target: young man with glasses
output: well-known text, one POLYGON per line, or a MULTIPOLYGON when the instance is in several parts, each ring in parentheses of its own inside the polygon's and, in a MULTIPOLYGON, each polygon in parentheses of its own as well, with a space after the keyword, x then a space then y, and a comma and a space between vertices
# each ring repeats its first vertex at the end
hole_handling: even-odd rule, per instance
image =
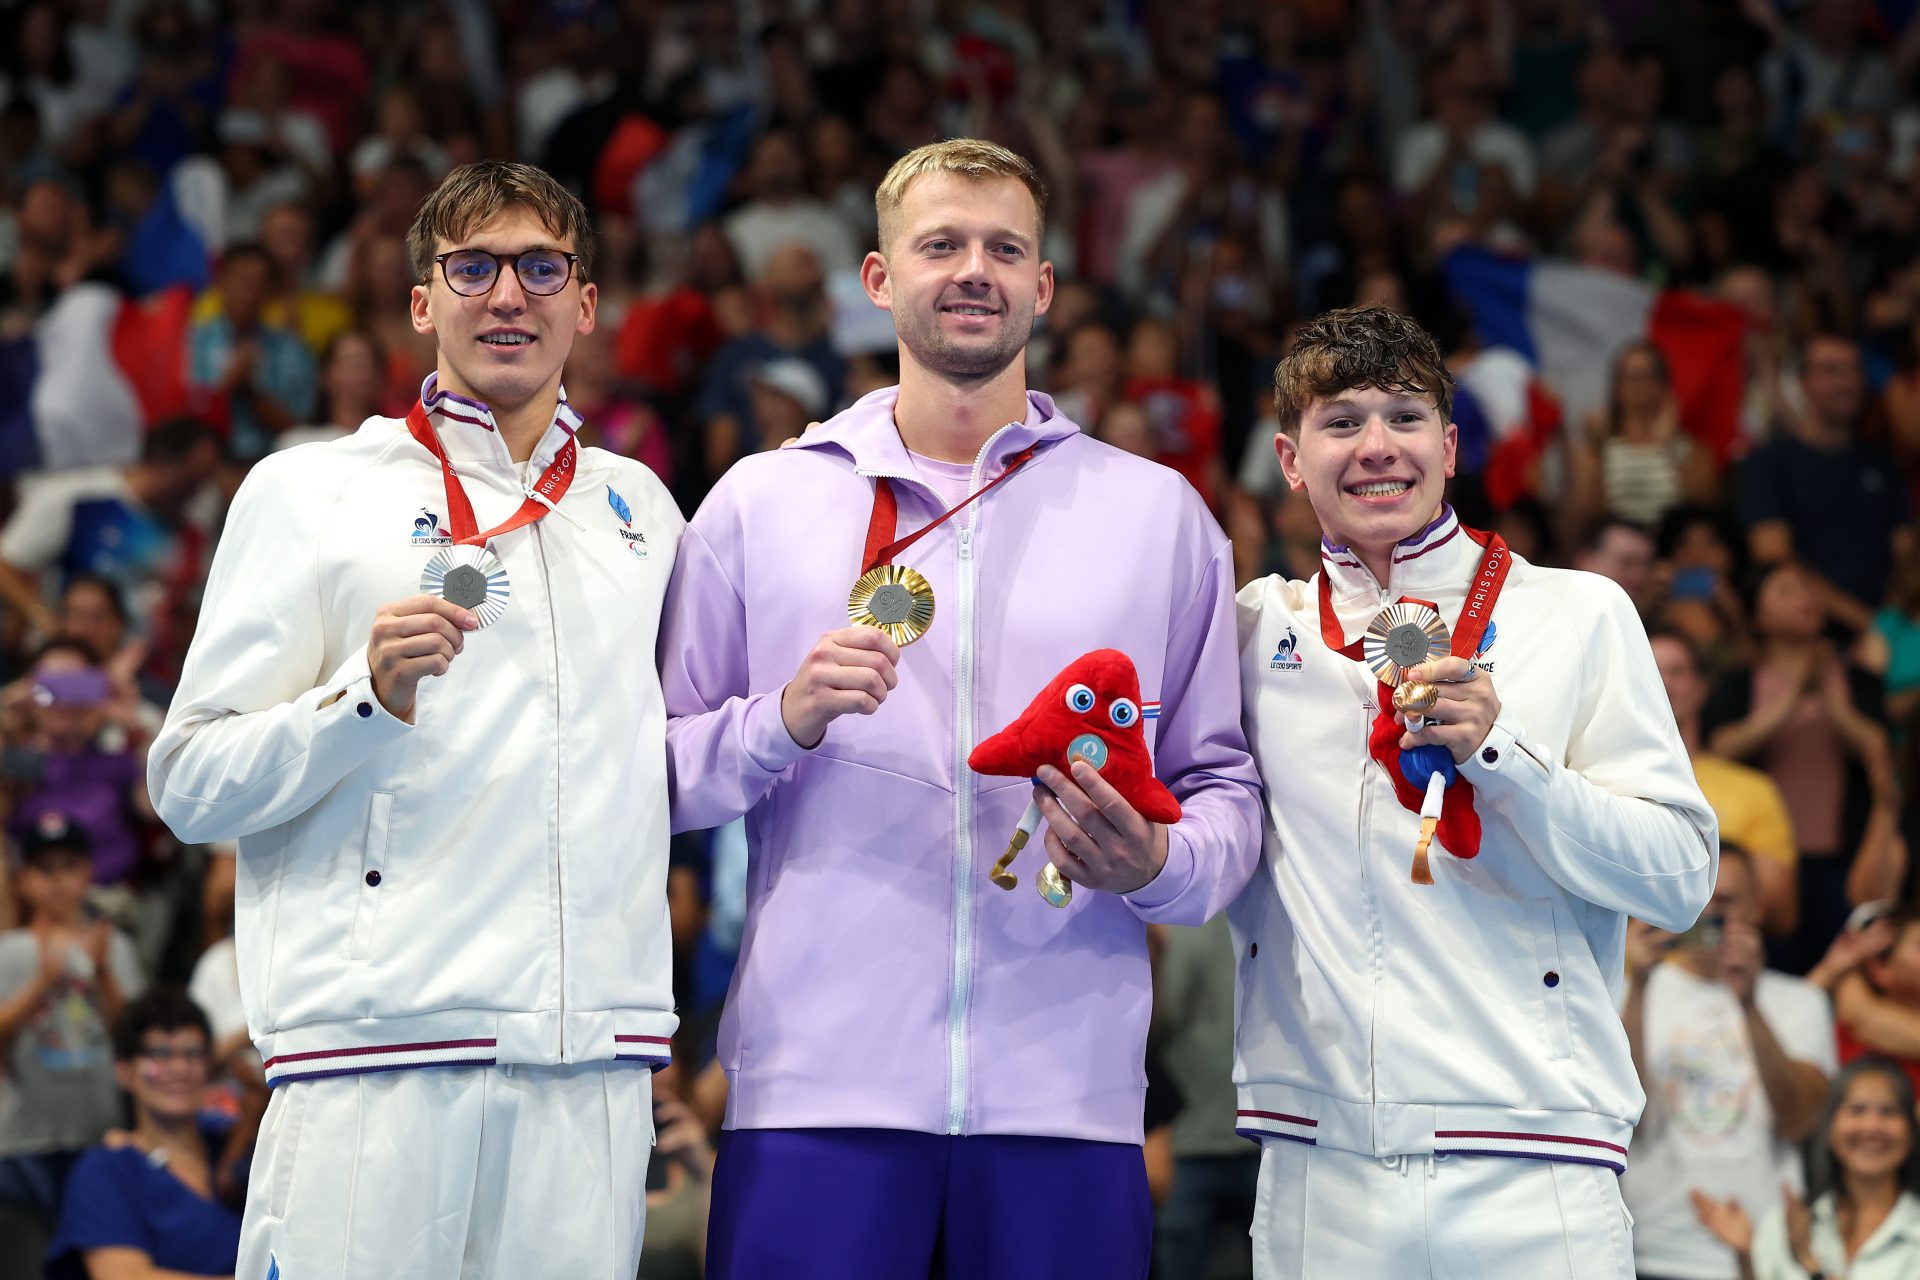
POLYGON ((637 1267, 651 1127, 649 1067, 663 1062, 674 1026, 666 904, 667 832, 663 703, 649 655, 683 523, 665 490, 641 464, 580 445, 559 378, 574 338, 594 326, 593 236, 581 204, 539 169, 486 161, 454 171, 420 209, 410 235, 413 325, 437 338, 438 363, 407 419, 370 418, 353 436, 276 453, 258 464, 237 496, 213 565, 199 627, 172 710, 149 755, 157 811, 184 841, 238 838, 237 945, 247 1020, 275 1091, 252 1171, 238 1275, 631 1276, 637 1267))

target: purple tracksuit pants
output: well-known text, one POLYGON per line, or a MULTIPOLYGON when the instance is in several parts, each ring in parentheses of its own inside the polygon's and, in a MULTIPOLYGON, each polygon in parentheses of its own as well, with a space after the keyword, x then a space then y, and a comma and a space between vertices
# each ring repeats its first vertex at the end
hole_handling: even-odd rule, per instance
POLYGON ((708 1280, 1146 1280, 1154 1219, 1139 1146, 1057 1138, 988 1135, 956 1136, 873 1129, 754 1130, 727 1131, 721 1135, 712 1191, 707 1268, 708 1280))

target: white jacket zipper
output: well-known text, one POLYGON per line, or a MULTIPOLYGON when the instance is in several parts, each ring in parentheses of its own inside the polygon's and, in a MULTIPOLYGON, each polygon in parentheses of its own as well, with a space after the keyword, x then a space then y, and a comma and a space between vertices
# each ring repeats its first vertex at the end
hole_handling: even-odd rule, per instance
MULTIPOLYGON (((1380 708, 1374 705, 1372 696, 1362 699, 1361 801, 1358 851, 1363 891, 1362 898, 1368 913, 1369 961, 1372 988, 1368 1005, 1368 1078, 1373 1132, 1369 1135, 1376 1152, 1383 1146, 1382 1115, 1379 1103, 1377 1047, 1378 1006, 1384 984, 1384 924, 1372 881, 1371 868, 1371 814, 1375 789, 1370 742, 1372 723, 1380 708)), ((1382 590, 1380 603, 1385 607, 1386 593, 1382 590)))
POLYGON ((949 1084, 947 1132, 958 1135, 964 1131, 969 1083, 966 1047, 971 980, 972 879, 971 782, 967 761, 973 737, 972 710, 972 630, 974 619, 971 527, 963 526, 958 532, 958 593, 959 631, 955 668, 956 695, 955 772, 955 902, 952 952, 954 959, 948 1016, 949 1084))
POLYGON ((572 1061, 567 1009, 566 906, 565 873, 558 819, 564 775, 558 755, 561 732, 560 646, 557 613, 554 608, 551 577, 544 549, 544 534, 536 521, 532 528, 549 613, 549 637, 552 648, 552 705, 556 745, 554 761, 554 799, 548 814, 549 840, 554 862, 557 900, 555 906, 559 945, 558 1000, 560 1037, 560 1062, 572 1061))

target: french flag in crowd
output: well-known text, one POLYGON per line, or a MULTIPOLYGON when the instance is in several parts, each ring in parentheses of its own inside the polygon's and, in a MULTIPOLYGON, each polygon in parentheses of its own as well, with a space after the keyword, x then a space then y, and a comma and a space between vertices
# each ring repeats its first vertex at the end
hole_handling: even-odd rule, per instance
POLYGON ((1537 491, 1537 468, 1544 450, 1563 425, 1561 404, 1546 390, 1525 357, 1507 346, 1484 348, 1455 370, 1454 420, 1459 430, 1459 462, 1462 472, 1481 475, 1487 498, 1497 510, 1505 510, 1526 494, 1537 491))
POLYGON ((0 342, 0 475, 98 465, 120 465, 137 460, 146 428, 196 409, 186 385, 186 345, 194 298, 210 282, 214 246, 222 242, 220 212, 225 182, 213 160, 195 156, 175 166, 144 213, 128 228, 126 245, 108 280, 86 279, 66 289, 29 332, 0 342))
POLYGON ((92 465, 118 465, 137 461, 147 427, 190 410, 184 354, 194 289, 180 284, 135 301, 110 284, 89 280, 68 288, 28 334, 0 344, 0 475, 92 465))
POLYGON ((1589 411, 1605 410, 1615 353, 1635 340, 1651 340, 1667 358, 1682 425, 1726 460, 1737 441, 1739 408, 1745 387, 1744 318, 1734 306, 1694 292, 1660 288, 1614 273, 1555 259, 1505 256, 1477 246, 1463 246, 1448 254, 1442 265, 1454 297, 1467 309, 1486 348, 1507 348, 1522 358, 1558 398, 1569 422, 1579 423, 1589 411))
POLYGON ((88 280, 67 290, 25 336, 0 344, 0 475, 83 466, 113 466, 137 460, 146 428, 190 410, 186 380, 186 327, 194 309, 194 291, 181 285, 135 300, 102 281, 88 280))

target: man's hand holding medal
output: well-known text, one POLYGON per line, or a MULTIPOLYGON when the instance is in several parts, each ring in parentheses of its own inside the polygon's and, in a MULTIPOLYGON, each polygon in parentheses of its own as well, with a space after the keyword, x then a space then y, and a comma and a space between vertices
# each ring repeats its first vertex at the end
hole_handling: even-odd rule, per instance
POLYGON ((936 617, 934 589, 918 571, 895 562, 895 557, 1016 472, 1035 452, 1032 446, 1010 458, 1000 475, 915 532, 895 539, 898 506, 889 479, 878 478, 860 572, 846 601, 850 626, 828 632, 814 645, 781 695, 782 720, 794 742, 809 750, 818 745, 831 721, 850 713, 872 715, 897 683, 901 648, 923 637, 936 617))
POLYGON ((1489 677, 1471 664, 1491 626, 1493 609, 1511 566, 1511 555, 1500 536, 1470 533, 1484 548, 1456 628, 1450 629, 1430 602, 1406 598, 1381 610, 1360 640, 1347 644, 1332 606, 1330 580, 1322 574, 1319 590, 1322 636, 1333 650, 1365 662, 1380 682, 1380 710, 1369 736, 1369 751, 1388 771, 1401 802, 1420 813, 1421 825, 1411 872, 1414 884, 1433 885, 1428 849, 1437 834, 1454 857, 1477 857, 1480 841, 1479 820, 1472 807, 1471 786, 1457 776, 1457 766, 1480 748, 1501 709, 1489 677))
POLYGON ((851 626, 826 633, 815 643, 782 693, 781 710, 784 724, 795 743, 808 749, 818 745, 832 721, 846 714, 872 715, 898 683, 899 646, 882 630, 873 626, 851 626))
POLYGON ((444 675, 464 647, 464 634, 480 626, 475 614, 440 596, 423 594, 382 605, 376 614, 367 651, 374 693, 386 710, 397 718, 412 724, 417 685, 424 677, 444 675))
MULTIPOLYGON (((1404 683, 1424 683, 1435 690, 1430 710, 1412 712, 1425 717, 1423 728, 1403 734, 1398 744, 1403 750, 1426 744, 1445 746, 1457 764, 1466 761, 1483 743, 1502 708, 1491 677, 1462 657, 1446 656, 1417 664, 1406 672, 1404 683)), ((1400 718, 1404 724, 1408 713, 1403 711, 1400 718)))

